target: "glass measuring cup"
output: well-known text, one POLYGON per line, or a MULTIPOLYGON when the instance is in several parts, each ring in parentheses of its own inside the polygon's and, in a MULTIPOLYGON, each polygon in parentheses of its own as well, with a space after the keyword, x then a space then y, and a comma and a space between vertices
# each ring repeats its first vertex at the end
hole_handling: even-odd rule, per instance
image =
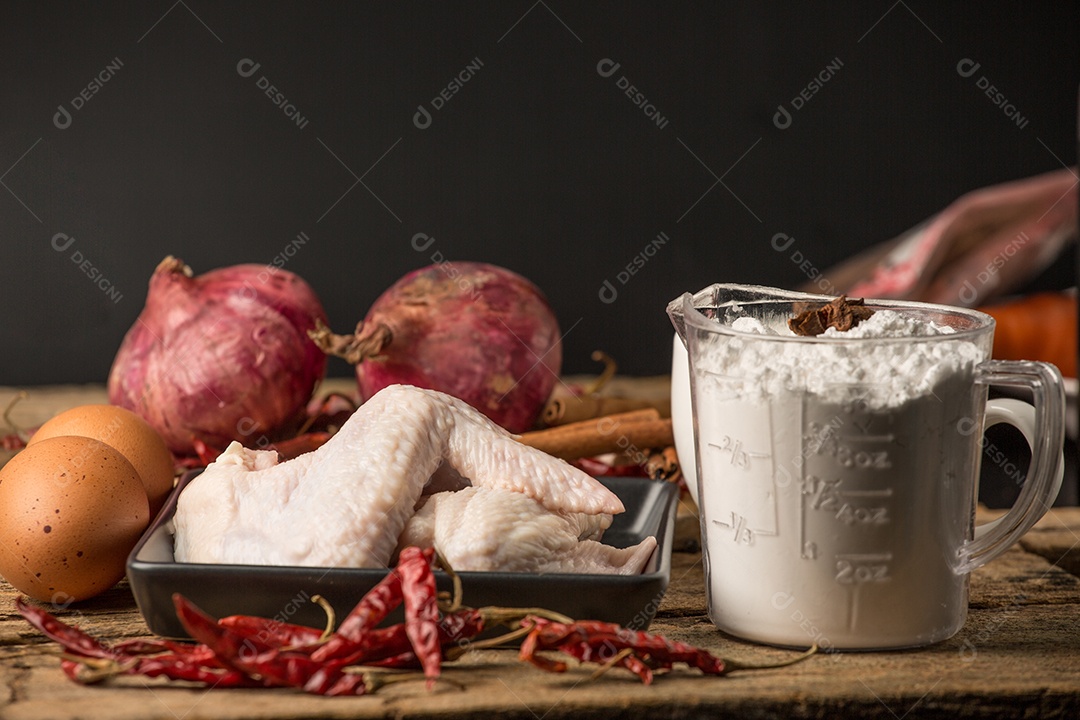
POLYGON ((826 649, 877 649, 921 646, 955 635, 966 620, 969 572, 1005 551, 1044 514, 1056 497, 1063 476, 1064 390, 1059 371, 1047 363, 990 361, 994 320, 974 310, 899 301, 870 301, 869 306, 952 329, 946 334, 887 337, 796 337, 786 331, 786 321, 805 303, 821 304, 833 298, 753 286, 718 284, 672 301, 667 310, 689 353, 699 500, 709 614, 719 629, 750 640, 788 646, 818 645, 826 649), (1029 473, 1015 504, 1002 519, 975 527, 974 514, 985 427, 1002 422, 1017 426, 1033 449, 1029 473), (990 384, 1030 388, 1034 405, 1010 399, 986 400, 990 384), (786 334, 760 334, 762 325, 786 334))

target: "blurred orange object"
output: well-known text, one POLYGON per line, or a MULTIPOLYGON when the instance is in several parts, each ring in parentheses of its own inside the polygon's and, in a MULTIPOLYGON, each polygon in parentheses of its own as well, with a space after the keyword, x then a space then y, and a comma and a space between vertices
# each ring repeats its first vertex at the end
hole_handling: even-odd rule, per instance
POLYGON ((1007 360, 1039 360, 1054 363, 1065 377, 1077 378, 1078 329, 1077 295, 1073 292, 1038 292, 1018 299, 978 308, 994 317, 997 322, 994 337, 993 358, 1007 360))

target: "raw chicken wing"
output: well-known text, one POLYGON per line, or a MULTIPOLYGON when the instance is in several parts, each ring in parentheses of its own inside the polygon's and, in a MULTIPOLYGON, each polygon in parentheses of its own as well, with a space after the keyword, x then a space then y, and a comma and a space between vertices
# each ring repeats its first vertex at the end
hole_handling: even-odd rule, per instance
POLYGON ((547 573, 639 574, 652 554, 657 541, 650 536, 634 547, 621 549, 599 543, 595 540, 610 523, 612 516, 553 512, 525 494, 494 488, 471 487, 455 492, 442 492, 431 496, 409 521, 399 541, 399 546, 414 545, 436 548, 456 571, 492 571, 547 573))
POLYGON ((612 514, 624 511, 621 501, 594 478, 555 458, 520 443, 466 403, 439 392, 399 385, 382 390, 362 405, 327 443, 312 453, 278 464, 275 453, 246 449, 235 442, 179 495, 175 519, 175 558, 181 562, 385 568, 426 484, 442 463, 476 486, 500 488, 532 498, 549 510, 563 513, 612 514))

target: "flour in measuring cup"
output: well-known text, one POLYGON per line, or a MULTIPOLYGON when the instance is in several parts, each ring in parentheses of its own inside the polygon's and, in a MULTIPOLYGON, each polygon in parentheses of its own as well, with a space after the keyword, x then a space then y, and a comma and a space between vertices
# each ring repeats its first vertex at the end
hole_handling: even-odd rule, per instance
POLYGON ((734 319, 729 326, 744 336, 712 335, 702 339, 708 346, 696 355, 697 372, 743 379, 737 390, 746 399, 765 399, 781 392, 803 391, 827 401, 840 402, 851 394, 853 385, 859 386, 860 397, 872 408, 896 407, 914 398, 932 393, 937 385, 958 373, 968 374, 982 358, 977 346, 970 342, 921 342, 917 339, 954 334, 952 328, 890 310, 882 310, 853 328, 843 332, 830 328, 817 338, 798 340, 785 324, 767 325, 756 318, 745 316, 734 319), (898 342, 873 342, 877 339, 908 339, 898 342))
POLYGON ((703 513, 710 616, 724 630, 749 639, 794 646, 816 642, 824 648, 876 648, 919 644, 949 636, 963 619, 961 582, 940 547, 957 547, 964 537, 966 516, 955 504, 971 494, 956 487, 973 476, 976 456, 969 436, 957 431, 959 419, 977 417, 973 380, 977 364, 986 358, 977 345, 948 328, 899 311, 882 310, 848 331, 829 330, 815 338, 795 338, 782 318, 764 321, 746 316, 726 320, 733 333, 700 332, 691 351, 699 439, 699 492, 703 513))

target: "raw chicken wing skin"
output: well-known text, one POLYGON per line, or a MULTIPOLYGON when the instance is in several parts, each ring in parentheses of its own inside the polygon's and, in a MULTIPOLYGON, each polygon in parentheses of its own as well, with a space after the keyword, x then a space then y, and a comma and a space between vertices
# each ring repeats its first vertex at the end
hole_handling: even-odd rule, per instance
POLYGON ((399 541, 399 546, 414 545, 436 548, 456 571, 492 571, 543 573, 583 573, 632 575, 641 573, 656 546, 656 539, 650 536, 634 547, 621 549, 599 543, 595 540, 610 523, 611 516, 552 512, 535 500, 521 493, 494 488, 471 487, 455 492, 433 494, 408 522, 399 541))
POLYGON ((312 453, 278 464, 274 452, 245 449, 235 442, 179 495, 175 520, 175 559, 180 562, 341 567, 386 567, 426 483, 442 462, 478 487, 499 488, 529 496, 549 510, 561 513, 612 514, 624 511, 621 501, 594 478, 558 459, 524 445, 462 401, 435 391, 399 385, 385 388, 363 404, 327 443, 312 453))

